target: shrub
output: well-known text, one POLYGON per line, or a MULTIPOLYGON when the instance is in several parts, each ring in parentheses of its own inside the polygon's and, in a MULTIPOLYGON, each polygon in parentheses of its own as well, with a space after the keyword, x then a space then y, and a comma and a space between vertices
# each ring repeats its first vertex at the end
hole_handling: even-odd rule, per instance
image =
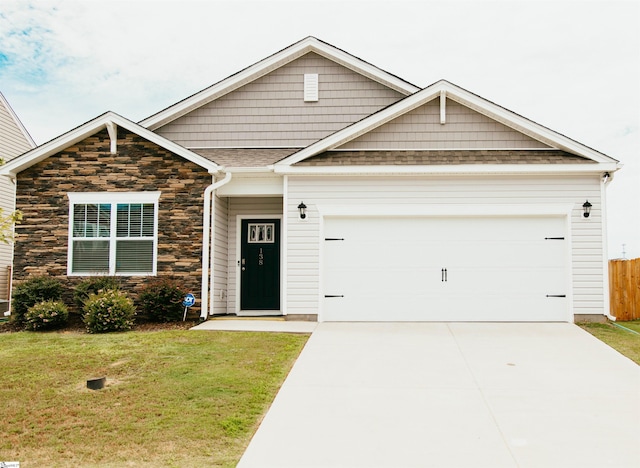
POLYGON ((82 281, 75 287, 73 297, 74 297, 74 301, 80 310, 82 310, 86 301, 91 294, 97 294, 105 290, 120 290, 120 283, 118 277, 108 276, 97 276, 88 278, 82 281))
POLYGON ((20 325, 24 324, 24 318, 29 308, 40 302, 51 300, 60 300, 63 293, 63 285, 56 279, 44 276, 39 276, 30 278, 28 280, 14 288, 12 306, 12 318, 16 323, 20 325))
POLYGON ((133 327, 135 314, 135 308, 132 301, 125 293, 118 290, 106 290, 96 294, 91 294, 85 302, 84 309, 84 322, 89 333, 102 333, 116 331, 124 331, 129 330, 133 327))
POLYGON ((185 288, 177 280, 169 278, 162 278, 153 281, 144 286, 138 297, 141 310, 150 320, 160 322, 166 322, 177 321, 182 318, 184 309, 182 305, 186 292, 185 288))
POLYGON ((58 328, 64 326, 68 319, 68 310, 64 303, 60 301, 48 300, 36 304, 29 308, 24 317, 24 323, 26 328, 30 330, 44 330, 58 328))

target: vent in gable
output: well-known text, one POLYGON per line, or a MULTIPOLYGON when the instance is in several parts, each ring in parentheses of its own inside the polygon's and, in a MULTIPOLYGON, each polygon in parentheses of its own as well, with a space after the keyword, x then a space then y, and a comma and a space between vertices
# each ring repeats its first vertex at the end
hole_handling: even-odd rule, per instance
POLYGON ((318 102, 319 86, 318 74, 304 74, 304 102, 318 102))

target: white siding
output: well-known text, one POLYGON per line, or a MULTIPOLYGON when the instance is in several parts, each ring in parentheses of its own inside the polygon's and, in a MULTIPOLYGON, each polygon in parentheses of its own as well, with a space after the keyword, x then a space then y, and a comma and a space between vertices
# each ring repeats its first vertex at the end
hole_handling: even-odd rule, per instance
POLYGON ((262 216, 267 217, 271 215, 281 215, 283 211, 283 203, 281 197, 270 197, 262 198, 252 197, 240 198, 230 197, 228 200, 228 234, 229 245, 228 266, 228 290, 227 313, 236 313, 237 287, 237 277, 239 254, 237 251, 238 235, 237 230, 237 224, 238 216, 262 216))
POLYGON ((334 62, 313 53, 310 53, 156 130, 161 135, 184 146, 192 148, 215 147, 300 147, 306 146, 402 98, 401 94, 334 62), (304 74, 318 74, 319 86, 319 98, 317 102, 304 102, 304 74))
POLYGON ((602 314, 604 310, 602 228, 599 177, 591 177, 532 177, 464 177, 459 178, 381 177, 344 177, 340 178, 302 177, 289 176, 288 199, 288 227, 287 314, 318 314, 320 259, 320 217, 318 206, 344 206, 349 205, 372 206, 384 204, 405 207, 411 205, 415 207, 467 207, 475 205, 538 205, 571 204, 573 208, 570 224, 572 269, 573 314, 602 314), (300 200, 304 200, 308 214, 307 221, 299 220, 296 207, 300 200), (582 215, 582 205, 586 198, 593 204, 591 218, 585 219, 582 215))
POLYGON ((428 103, 389 122, 342 146, 337 149, 399 149, 408 150, 431 149, 495 149, 548 148, 548 146, 460 104, 450 99, 446 100, 446 124, 440 124, 440 98, 436 98, 428 103))
POLYGON ((214 259, 212 263, 213 267, 213 287, 211 293, 213 296, 213 314, 223 314, 227 312, 226 309, 228 285, 228 252, 229 248, 228 235, 228 198, 220 198, 216 196, 214 199, 215 207, 214 234, 215 238, 214 243, 214 259))

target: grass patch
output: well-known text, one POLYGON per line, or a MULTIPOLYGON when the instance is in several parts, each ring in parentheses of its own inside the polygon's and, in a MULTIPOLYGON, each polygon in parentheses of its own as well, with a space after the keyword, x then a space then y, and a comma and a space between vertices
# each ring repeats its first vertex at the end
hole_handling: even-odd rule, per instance
POLYGON ((307 339, 306 335, 236 332, 192 331, 157 331, 98 335, 78 333, 32 333, 26 332, 3 334, 0 343, 0 401, 2 405, 3 435, 0 439, 0 460, 20 461, 22 467, 41 466, 125 467, 130 466, 235 466, 307 339), (107 386, 98 392, 86 389, 86 379, 107 376, 107 386))
MULTIPOLYGON (((618 327, 611 323, 579 323, 578 325, 602 341, 640 365, 640 336, 618 327)), ((640 333, 640 321, 631 321, 629 322, 621 322, 619 325, 640 333)))

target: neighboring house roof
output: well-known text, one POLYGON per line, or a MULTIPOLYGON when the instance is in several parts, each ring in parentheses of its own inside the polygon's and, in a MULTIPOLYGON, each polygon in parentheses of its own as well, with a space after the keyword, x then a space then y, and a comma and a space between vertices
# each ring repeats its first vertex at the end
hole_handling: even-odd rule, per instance
POLYGON ((9 160, 14 158, 23 152, 36 146, 34 141, 2 93, 0 91, 0 126, 2 133, 0 140, 0 157, 9 160))
POLYGON ((367 117, 315 143, 280 161, 276 165, 276 171, 286 172, 288 167, 297 164, 306 159, 337 148, 354 139, 390 121, 439 97, 450 99, 549 146, 576 155, 586 158, 598 163, 609 164, 608 170, 616 170, 618 161, 608 156, 539 124, 534 122, 445 80, 441 80, 418 92, 367 117))
POLYGON ((12 176, 63 150, 104 129, 114 129, 118 126, 126 129, 202 167, 207 169, 211 173, 219 172, 219 166, 210 160, 183 147, 115 113, 107 112, 50 141, 33 149, 9 162, 0 168, 0 175, 8 175, 12 176))
POLYGON ((312 52, 334 61, 346 67, 405 95, 416 93, 420 88, 359 58, 314 37, 310 36, 282 50, 209 87, 139 122, 142 126, 154 130, 186 114, 191 111, 223 96, 260 77, 308 53, 312 52))

